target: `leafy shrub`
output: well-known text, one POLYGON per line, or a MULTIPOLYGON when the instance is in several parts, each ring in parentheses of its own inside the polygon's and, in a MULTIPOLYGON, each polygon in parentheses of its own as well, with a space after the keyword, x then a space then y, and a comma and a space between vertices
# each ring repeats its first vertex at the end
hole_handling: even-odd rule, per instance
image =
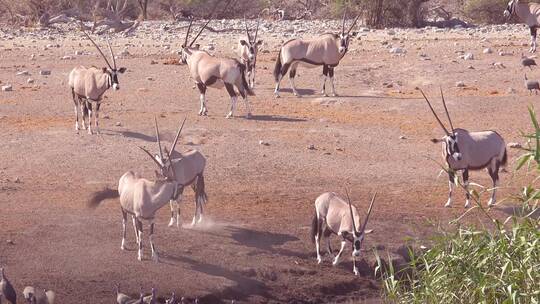
POLYGON ((505 23, 505 17, 503 16, 503 12, 505 9, 508 2, 507 0, 467 0, 463 6, 463 11, 465 16, 478 23, 505 23))

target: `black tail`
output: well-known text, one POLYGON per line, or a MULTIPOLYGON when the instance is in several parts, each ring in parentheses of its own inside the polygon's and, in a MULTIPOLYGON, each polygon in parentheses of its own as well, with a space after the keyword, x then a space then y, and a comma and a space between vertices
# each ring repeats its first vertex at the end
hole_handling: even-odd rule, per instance
POLYGON ((315 213, 312 220, 311 229, 311 234, 310 234, 312 243, 315 243, 315 236, 319 233, 320 233, 319 221, 316 213, 315 213))
POLYGON ((239 62, 240 72, 241 70, 242 85, 249 96, 254 96, 255 94, 248 84, 245 71, 246 71, 246 67, 244 64, 240 63, 239 62))
POLYGON ((275 82, 278 82, 279 80, 279 76, 281 73, 282 66, 281 57, 281 50, 280 50, 278 55, 274 69, 273 76, 274 74, 275 82))
POLYGON ((208 197, 205 191, 205 186, 204 177, 201 173, 199 176, 198 174, 197 180, 196 182, 192 184, 193 191, 195 192, 195 196, 197 204, 202 205, 208 202, 208 197))
POLYGON ((107 188, 105 190, 99 191, 93 193, 88 203, 88 207, 94 209, 98 207, 102 201, 107 199, 118 198, 119 194, 118 190, 115 190, 107 188))
POLYGON ((507 164, 508 159, 507 155, 507 152, 506 147, 505 149, 502 160, 501 159, 501 164, 504 168, 507 164))

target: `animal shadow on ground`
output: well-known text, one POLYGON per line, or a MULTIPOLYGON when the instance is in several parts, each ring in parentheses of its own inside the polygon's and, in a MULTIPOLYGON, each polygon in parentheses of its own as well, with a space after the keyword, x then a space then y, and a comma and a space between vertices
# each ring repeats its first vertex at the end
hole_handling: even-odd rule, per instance
MULTIPOLYGON (((531 211, 532 210, 526 211, 523 210, 522 206, 502 206, 500 207, 495 208, 499 210, 500 210, 506 214, 510 215, 523 216, 528 215, 531 211)), ((528 216, 532 218, 540 219, 540 209, 537 209, 528 216)))
POLYGON ((214 265, 192 259, 188 257, 177 257, 168 255, 164 258, 179 262, 189 264, 192 270, 204 273, 211 276, 222 277, 227 279, 236 283, 235 286, 228 287, 222 290, 217 290, 200 298, 200 303, 230 303, 231 299, 242 301, 246 301, 250 296, 255 295, 268 299, 274 299, 269 292, 269 288, 262 282, 248 277, 248 274, 245 275, 240 272, 231 270, 217 265, 214 265))
POLYGON ((276 248, 276 246, 281 246, 289 242, 296 241, 300 239, 291 235, 271 232, 267 231, 260 231, 234 226, 229 226, 224 228, 231 233, 232 239, 242 246, 253 248, 273 254, 277 254, 290 257, 295 257, 305 259, 309 257, 309 253, 299 252, 281 248, 276 248))
POLYGON ((156 142, 156 137, 154 136, 150 136, 142 133, 129 131, 112 131, 111 135, 121 136, 131 138, 137 139, 149 142, 156 142))
MULTIPOLYGON (((297 92, 301 95, 314 95, 316 91, 312 89, 297 89, 297 92)), ((280 93, 293 93, 293 90, 290 88, 280 88, 280 93)))
POLYGON ((280 122, 303 122, 307 121, 306 119, 296 118, 290 118, 281 116, 267 115, 252 115, 250 119, 253 120, 261 121, 280 122))

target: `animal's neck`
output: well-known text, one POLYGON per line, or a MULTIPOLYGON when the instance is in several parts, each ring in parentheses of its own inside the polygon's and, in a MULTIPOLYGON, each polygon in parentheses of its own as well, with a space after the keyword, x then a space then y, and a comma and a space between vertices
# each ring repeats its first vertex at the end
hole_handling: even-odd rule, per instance
POLYGON ((529 2, 525 2, 521 1, 514 4, 514 13, 518 16, 520 20, 526 21, 528 16, 530 13, 529 6, 530 6, 529 2))

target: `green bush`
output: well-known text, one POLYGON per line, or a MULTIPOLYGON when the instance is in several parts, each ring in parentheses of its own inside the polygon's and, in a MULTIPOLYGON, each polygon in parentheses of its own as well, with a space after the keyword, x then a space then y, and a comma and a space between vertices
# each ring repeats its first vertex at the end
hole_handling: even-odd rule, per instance
MULTIPOLYGON (((410 249, 410 261, 399 270, 385 264, 376 252, 378 264, 376 272, 382 279, 384 300, 391 303, 540 303, 540 224, 538 204, 540 197, 540 189, 536 185, 540 171, 540 127, 533 109, 529 110, 534 129, 533 134, 524 134, 529 144, 523 149, 525 153, 518 159, 517 169, 525 167, 534 168, 536 175, 531 184, 527 186, 518 194, 512 197, 513 201, 521 203, 521 208, 503 222, 492 218, 488 210, 484 209, 478 202, 480 194, 475 191, 470 191, 477 204, 476 209, 480 209, 494 226, 489 228, 458 227, 455 232, 442 232, 428 250, 417 253, 410 249)), ((460 223, 461 217, 453 222, 460 223)))
POLYGON ((504 16, 503 17, 503 12, 506 8, 508 1, 506 0, 467 0, 463 6, 463 11, 465 16, 469 18, 476 23, 496 24, 500 23, 504 23, 506 20, 504 16))

